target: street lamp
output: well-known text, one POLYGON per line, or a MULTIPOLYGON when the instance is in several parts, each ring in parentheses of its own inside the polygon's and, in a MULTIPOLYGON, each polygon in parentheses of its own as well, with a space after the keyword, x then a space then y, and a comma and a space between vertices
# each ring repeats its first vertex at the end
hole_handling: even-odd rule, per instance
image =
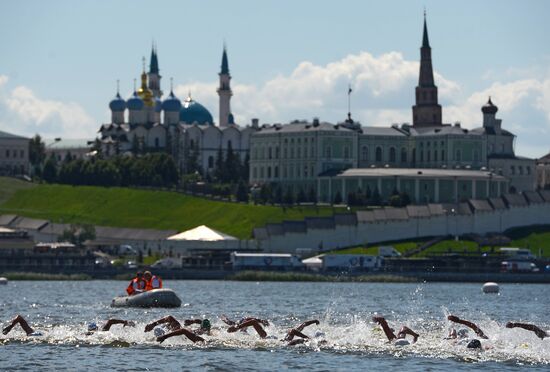
POLYGON ((458 230, 456 214, 457 211, 453 208, 452 207, 451 212, 455 221, 455 241, 458 241, 458 230))

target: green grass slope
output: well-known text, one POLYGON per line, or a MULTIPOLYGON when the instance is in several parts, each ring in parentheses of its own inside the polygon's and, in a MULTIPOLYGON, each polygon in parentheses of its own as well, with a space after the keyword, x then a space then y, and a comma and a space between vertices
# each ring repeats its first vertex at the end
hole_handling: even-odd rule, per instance
POLYGON ((19 190, 24 190, 35 187, 35 184, 21 180, 13 178, 4 177, 0 177, 0 205, 9 199, 19 190))
MULTIPOLYGON (((183 231, 203 224, 231 235, 242 238, 249 238, 253 228, 265 225, 266 223, 302 219, 307 216, 323 216, 332 214, 332 208, 299 207, 283 208, 271 206, 258 206, 216 201, 186 195, 173 192, 142 190, 126 188, 109 188, 82 186, 52 185, 37 185, 31 188, 20 187, 19 183, 15 182, 15 189, 5 194, 10 197, 0 205, 0 213, 8 213, 66 223, 86 223, 107 226, 162 229, 173 229, 183 231)), ((6 187, 11 182, 3 181, 6 187)))

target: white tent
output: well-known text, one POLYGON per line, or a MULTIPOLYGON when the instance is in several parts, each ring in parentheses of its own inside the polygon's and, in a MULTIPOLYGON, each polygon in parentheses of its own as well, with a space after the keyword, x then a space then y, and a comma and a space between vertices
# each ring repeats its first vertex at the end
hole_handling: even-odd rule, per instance
POLYGON ((208 227, 204 225, 202 225, 193 229, 168 237, 167 240, 186 241, 234 241, 239 239, 215 230, 208 227))

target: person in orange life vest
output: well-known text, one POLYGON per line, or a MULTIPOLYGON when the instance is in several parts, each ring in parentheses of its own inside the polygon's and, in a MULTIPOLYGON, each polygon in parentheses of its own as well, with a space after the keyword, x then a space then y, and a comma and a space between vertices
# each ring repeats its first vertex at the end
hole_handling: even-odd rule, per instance
POLYGON ((148 291, 154 289, 158 289, 162 288, 162 282, 161 278, 155 275, 152 275, 150 271, 146 271, 144 274, 144 279, 146 283, 145 290, 146 291, 148 291))
POLYGON ((145 291, 146 283, 146 282, 143 277, 143 273, 141 272, 137 272, 136 277, 132 279, 126 290, 129 296, 137 294, 142 292, 145 291))

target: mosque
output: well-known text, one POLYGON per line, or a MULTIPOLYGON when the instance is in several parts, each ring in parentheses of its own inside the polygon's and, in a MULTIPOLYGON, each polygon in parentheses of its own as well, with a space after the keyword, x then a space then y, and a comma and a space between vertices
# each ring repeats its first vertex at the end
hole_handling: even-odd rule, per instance
POLYGON ((345 200, 350 193, 372 194, 376 190, 384 201, 396 192, 405 193, 416 203, 458 202, 465 199, 480 199, 499 196, 504 193, 535 190, 535 160, 516 156, 514 150, 515 135, 501 127, 502 120, 495 118, 499 108, 490 99, 481 108, 483 125, 472 130, 461 127, 460 123, 446 124, 442 122, 442 107, 438 102, 438 89, 434 79, 427 24, 425 17, 420 52, 420 65, 418 85, 415 90, 415 103, 412 107, 412 123, 396 124, 389 127, 362 126, 353 120, 350 112, 344 122, 337 124, 325 123, 315 119, 311 122, 296 121, 286 125, 264 125, 252 136, 250 152, 250 184, 266 184, 292 191, 296 195, 301 191, 306 195, 316 194, 318 201, 331 202, 337 199, 345 200))
POLYGON ((216 126, 212 115, 208 109, 192 98, 190 93, 183 102, 175 95, 171 86, 170 93, 163 99, 157 49, 153 46, 150 58, 149 71, 145 72, 145 59, 139 90, 134 85, 134 93, 127 99, 122 98, 119 91, 109 105, 111 112, 111 122, 100 126, 99 135, 103 154, 107 157, 131 152, 145 152, 166 151, 172 154, 181 170, 185 169, 186 154, 196 151, 199 165, 205 175, 214 170, 215 160, 220 148, 224 153, 230 148, 244 160, 249 148, 250 134, 256 130, 253 126, 242 127, 236 124, 230 106, 232 92, 230 84, 231 78, 226 48, 224 47, 219 78, 219 86, 217 90, 219 97, 219 121, 216 126))

